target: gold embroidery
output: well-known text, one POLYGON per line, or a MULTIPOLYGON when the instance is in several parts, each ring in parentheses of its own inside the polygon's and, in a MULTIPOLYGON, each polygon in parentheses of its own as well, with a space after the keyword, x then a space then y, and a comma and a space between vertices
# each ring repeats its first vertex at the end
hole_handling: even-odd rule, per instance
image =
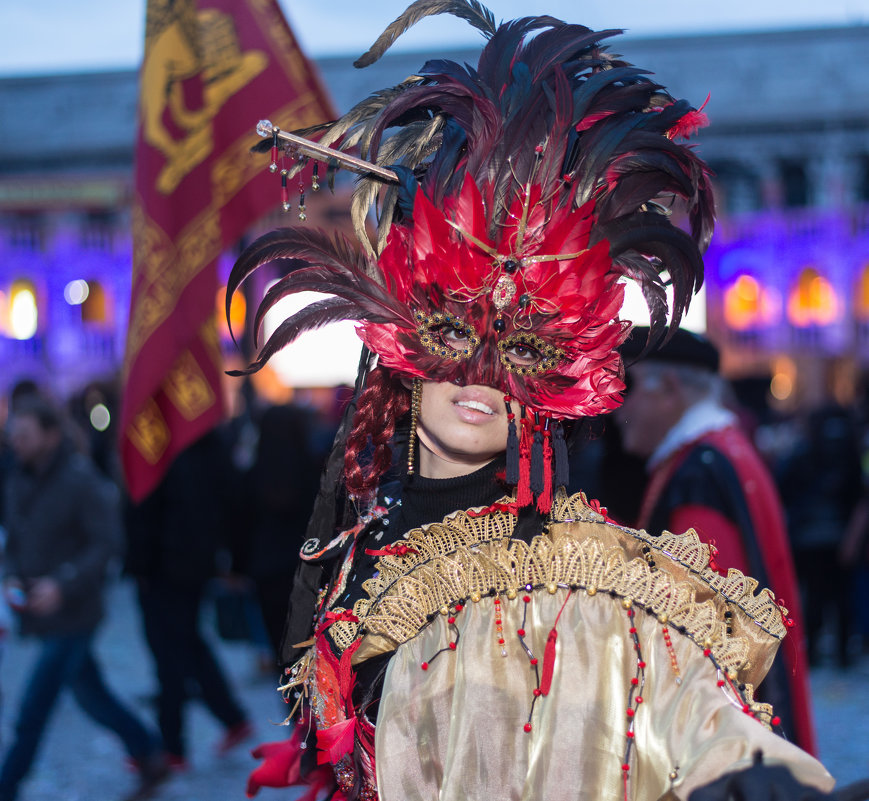
POLYGON ((190 351, 185 351, 176 361, 167 377, 164 388, 166 394, 186 420, 194 420, 214 405, 215 395, 203 371, 190 351))
POLYGON ((311 73, 301 52, 290 30, 275 4, 264 0, 248 0, 255 20, 265 36, 272 42, 272 52, 296 91, 317 79, 311 73))
POLYGON ((125 360, 125 371, 129 369, 145 342, 173 311, 184 288, 209 264, 219 255, 221 246, 219 216, 213 208, 206 209, 187 225, 178 237, 177 245, 173 245, 163 231, 145 214, 141 204, 137 202, 133 213, 134 250, 138 254, 134 262, 134 285, 135 301, 131 309, 125 360))
POLYGON ((144 58, 141 73, 140 115, 143 140, 163 154, 166 160, 155 181, 156 190, 165 195, 171 194, 187 176, 211 154, 214 146, 213 121, 227 100, 246 86, 264 70, 268 63, 267 54, 257 50, 241 51, 232 16, 215 9, 207 9, 197 12, 193 3, 180 3, 175 11, 149 21, 144 58), (185 95, 183 81, 198 75, 202 78, 202 96, 199 104, 191 108, 185 95), (181 132, 180 136, 174 135, 164 122, 167 117, 172 121, 173 129, 181 132))
POLYGON ((528 542, 511 539, 515 518, 507 512, 496 511, 477 517, 459 511, 441 522, 410 532, 405 539, 413 548, 401 556, 383 556, 378 562, 376 575, 362 585, 370 598, 358 600, 352 608, 360 623, 338 622, 330 630, 338 649, 346 648, 363 632, 395 647, 415 636, 442 607, 477 594, 514 592, 529 584, 536 588, 553 584, 612 594, 616 599, 627 599, 669 622, 671 628, 684 631, 697 645, 707 649, 724 671, 751 674, 758 666, 752 656, 757 646, 768 645, 786 634, 780 611, 770 593, 754 594, 758 582, 732 569, 725 578, 708 568, 708 549, 692 530, 680 536, 666 533, 658 537, 603 523, 603 518, 587 506, 583 495, 558 496, 553 510, 562 520, 528 542), (644 543, 662 554, 653 572, 642 556, 641 549, 644 543), (727 604, 734 612, 730 635, 722 618, 721 607, 727 604))
POLYGON ((167 425, 159 408, 153 399, 149 399, 140 412, 136 414, 127 430, 127 435, 140 454, 148 463, 153 465, 157 463, 165 452, 170 440, 170 433, 167 425))

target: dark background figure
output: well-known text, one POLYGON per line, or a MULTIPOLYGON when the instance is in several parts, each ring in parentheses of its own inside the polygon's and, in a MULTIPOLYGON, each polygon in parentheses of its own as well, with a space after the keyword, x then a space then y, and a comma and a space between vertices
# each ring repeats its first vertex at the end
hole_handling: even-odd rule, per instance
POLYGON ((714 561, 721 572, 733 567, 758 580, 761 587, 769 587, 789 609, 794 628, 757 693, 759 699, 773 704, 787 737, 811 753, 816 753, 798 590, 782 507, 772 475, 740 426, 740 417, 724 404, 731 396, 719 372, 719 353, 710 341, 680 328, 669 342, 631 366, 647 341, 648 329, 637 327, 622 349, 629 365, 625 403, 613 416, 620 428, 625 451, 645 459, 648 478, 635 526, 654 533, 665 530, 680 534, 693 527, 702 541, 714 546, 714 561))
POLYGON ((90 461, 74 450, 64 436, 60 413, 44 399, 31 395, 16 401, 9 425, 11 446, 17 461, 6 482, 5 525, 7 531, 4 589, 10 604, 19 616, 22 634, 38 637, 42 646, 21 700, 14 738, 0 768, 0 800, 11 801, 17 796, 19 785, 29 771, 51 713, 63 687, 69 687, 82 710, 96 722, 118 735, 140 772, 140 783, 129 799, 147 799, 169 773, 157 737, 116 698, 105 683, 92 651, 93 636, 103 614, 102 594, 108 566, 121 550, 120 504, 116 488, 102 478, 90 461))
POLYGON ((822 631, 833 631, 835 635, 835 657, 840 668, 850 665, 849 641, 854 623, 852 588, 853 570, 840 562, 840 552, 847 528, 861 495, 862 483, 859 430, 850 412, 834 403, 812 412, 805 418, 791 452, 785 456, 778 470, 778 480, 785 508, 798 577, 803 593, 803 606, 806 616, 809 661, 816 665, 820 658, 819 644, 822 631), (834 617, 836 626, 829 625, 834 617))
POLYGON ((244 529, 239 528, 234 539, 234 564, 237 570, 252 579, 270 643, 277 663, 288 606, 288 600, 306 528, 317 490, 323 459, 314 450, 314 436, 318 428, 313 412, 293 405, 270 406, 261 415, 254 461, 244 478, 242 494, 246 515, 244 529))
POLYGON ((187 766, 183 713, 188 702, 197 697, 225 728, 225 735, 216 747, 220 754, 239 744, 252 733, 252 727, 201 630, 201 606, 209 584, 218 573, 218 558, 226 551, 235 517, 232 500, 237 492, 225 430, 212 430, 177 456, 159 486, 142 503, 127 508, 128 551, 125 570, 137 579, 138 595, 146 640, 153 656, 159 685, 157 701, 159 727, 172 765, 180 770, 187 766))

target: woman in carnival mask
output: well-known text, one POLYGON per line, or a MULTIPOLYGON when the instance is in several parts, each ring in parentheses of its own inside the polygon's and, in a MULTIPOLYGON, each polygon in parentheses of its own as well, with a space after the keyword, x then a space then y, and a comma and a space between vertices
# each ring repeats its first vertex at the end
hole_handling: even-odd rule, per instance
MULTIPOLYGON (((544 15, 496 25, 490 12, 471 0, 419 0, 391 25, 358 65, 375 61, 405 29, 426 15, 448 11, 476 25, 488 40, 475 67, 434 59, 403 83, 370 96, 336 122, 303 132, 297 152, 310 156, 303 139, 315 134, 332 167, 346 163, 342 151, 358 147, 366 164, 352 200, 357 243, 299 227, 268 233, 244 251, 233 272, 231 290, 260 265, 282 260, 293 269, 268 292, 259 315, 287 294, 313 290, 331 295, 287 319, 264 346, 252 371, 301 332, 336 320, 355 319, 364 347, 357 390, 326 471, 291 599, 283 687, 296 728, 291 740, 260 747, 266 762, 251 775, 249 794, 264 785, 309 784, 310 799, 326 788, 337 799, 640 799, 686 799, 698 788, 727 797, 712 781, 751 765, 754 753, 788 766, 787 779, 820 798, 833 784, 821 764, 777 735, 775 711, 752 697, 786 631, 781 608, 747 576, 715 572, 697 535, 637 532, 617 526, 585 495, 568 496, 566 435, 583 419, 615 409, 621 401, 623 368, 618 352, 630 326, 618 319, 626 278, 638 282, 650 306, 651 346, 677 324, 702 278, 702 253, 711 235, 714 211, 707 167, 681 140, 693 133, 706 117, 602 45, 619 31, 594 32, 544 15), (379 212, 375 243, 364 228, 373 205, 379 212), (674 224, 674 207, 684 213, 687 231, 674 224), (673 286, 672 309, 667 307, 665 284, 673 286)), ((759 798, 770 798, 756 772, 751 774, 759 798)))

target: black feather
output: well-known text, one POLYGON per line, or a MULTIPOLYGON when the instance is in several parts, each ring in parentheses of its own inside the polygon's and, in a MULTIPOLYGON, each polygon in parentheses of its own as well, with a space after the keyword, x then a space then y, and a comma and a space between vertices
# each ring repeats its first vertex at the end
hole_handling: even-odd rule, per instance
POLYGON ((328 298, 313 303, 283 321, 270 336, 259 353, 257 359, 246 368, 228 373, 235 376, 251 374, 260 370, 273 355, 297 339, 301 334, 335 322, 362 319, 363 311, 354 302, 335 298, 328 298))
POLYGON ((447 13, 465 20, 480 31, 488 38, 495 34, 496 26, 494 17, 488 9, 474 0, 416 0, 395 20, 383 32, 369 50, 353 63, 356 68, 363 68, 377 61, 391 46, 399 36, 425 17, 447 13))

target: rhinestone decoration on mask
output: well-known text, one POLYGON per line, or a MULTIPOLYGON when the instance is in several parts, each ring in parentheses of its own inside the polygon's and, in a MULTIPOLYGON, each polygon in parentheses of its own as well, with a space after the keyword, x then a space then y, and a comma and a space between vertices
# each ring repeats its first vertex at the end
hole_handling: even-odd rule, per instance
POLYGON ((608 243, 604 240, 589 248, 593 203, 577 210, 563 209, 555 219, 538 203, 518 193, 495 242, 488 238, 483 195, 468 175, 461 192, 442 213, 418 190, 415 196, 412 229, 394 224, 377 266, 385 285, 397 300, 413 311, 414 329, 401 324, 362 323, 359 335, 385 366, 421 378, 497 387, 522 403, 568 417, 601 413, 618 405, 621 384, 616 349, 627 328, 616 320, 624 292, 611 268, 608 243))

